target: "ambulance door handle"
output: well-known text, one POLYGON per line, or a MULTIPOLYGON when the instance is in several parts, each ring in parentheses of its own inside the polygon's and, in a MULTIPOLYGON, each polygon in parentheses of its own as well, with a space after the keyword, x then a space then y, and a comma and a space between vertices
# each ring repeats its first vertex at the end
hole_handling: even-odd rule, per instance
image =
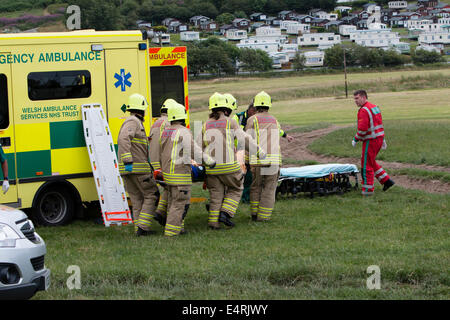
POLYGON ((11 145, 11 138, 9 137, 1 137, 0 139, 0 143, 2 147, 10 147, 11 145))

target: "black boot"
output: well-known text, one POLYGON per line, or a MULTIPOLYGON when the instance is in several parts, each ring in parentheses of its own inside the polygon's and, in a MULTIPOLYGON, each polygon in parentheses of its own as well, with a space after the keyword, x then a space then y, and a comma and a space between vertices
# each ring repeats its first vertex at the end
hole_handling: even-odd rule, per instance
POLYGON ((251 215, 252 222, 253 221, 257 221, 257 215, 251 215))
POLYGON ((219 222, 221 222, 225 224, 225 225, 230 227, 234 227, 235 225, 231 220, 231 218, 229 214, 225 212, 221 211, 219 217, 219 222))
POLYGON ((395 184, 395 182, 393 180, 389 179, 384 183, 383 187, 383 191, 386 191, 387 190, 395 184))
POLYGON ((160 225, 164 227, 166 224, 166 217, 161 215, 162 214, 156 213, 154 214, 154 218, 160 225))
POLYGON ((147 236, 155 233, 155 231, 148 231, 144 230, 139 227, 138 228, 136 232, 136 236, 147 236))

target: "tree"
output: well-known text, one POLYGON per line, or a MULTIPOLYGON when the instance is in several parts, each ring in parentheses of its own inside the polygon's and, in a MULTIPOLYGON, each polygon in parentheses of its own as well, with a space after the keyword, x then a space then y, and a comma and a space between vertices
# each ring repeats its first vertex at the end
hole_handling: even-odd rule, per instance
POLYGON ((198 76, 200 73, 205 71, 206 66, 208 62, 207 56, 204 51, 207 51, 194 45, 188 47, 188 53, 187 57, 188 61, 188 68, 189 72, 193 74, 194 76, 198 76))
POLYGON ((357 47, 356 54, 357 64, 361 66, 375 67, 382 66, 383 64, 383 60, 381 55, 378 51, 382 49, 372 49, 367 47, 359 46, 357 47))
POLYGON ((161 32, 166 33, 167 31, 167 27, 163 25, 156 25, 155 27, 154 25, 152 29, 156 32, 161 32))
POLYGON ((124 19, 124 24, 127 29, 135 29, 136 27, 136 22, 138 19, 138 12, 139 4, 134 0, 125 0, 125 1, 121 7, 120 5, 120 12, 124 19))
POLYGON ((216 17, 216 22, 220 24, 231 24, 231 23, 234 19, 235 18, 233 14, 229 13, 223 13, 216 17))
POLYGON ((258 71, 267 71, 272 69, 272 60, 267 53, 261 50, 257 49, 258 50, 247 48, 240 48, 240 55, 239 60, 242 64, 242 68, 247 71, 253 72, 258 71))
POLYGON ((81 27, 84 29, 107 30, 117 30, 123 28, 123 19, 118 9, 115 4, 105 0, 98 0, 94 2, 87 0, 74 0, 72 4, 78 5, 80 7, 82 15, 81 22, 81 27))
POLYGON ((303 69, 305 67, 306 59, 305 55, 302 53, 298 51, 295 55, 293 61, 293 66, 294 70, 298 71, 303 69))
POLYGON ((268 14, 276 14, 286 8, 286 4, 285 4, 284 0, 268 0, 264 8, 264 12, 268 14))
POLYGON ((208 17, 214 19, 218 16, 219 12, 216 7, 212 3, 204 1, 198 1, 193 4, 189 9, 191 10, 192 15, 203 15, 208 17))
POLYGON ((344 52, 342 46, 338 45, 334 45, 334 46, 325 50, 324 65, 333 68, 342 68, 344 67, 343 63, 344 59, 344 52))
POLYGON ((221 8, 220 7, 221 12, 228 12, 232 13, 234 12, 241 11, 245 12, 246 16, 252 13, 252 9, 251 0, 226 0, 228 1, 224 1, 224 2, 221 8))
POLYGON ((385 66, 395 66, 404 64, 406 59, 399 53, 393 49, 392 49, 385 51, 383 54, 383 62, 385 66))
POLYGON ((244 11, 240 10, 239 11, 235 11, 234 14, 235 18, 243 18, 247 19, 248 17, 244 11))
POLYGON ((207 58, 207 64, 206 69, 207 71, 219 76, 223 73, 229 74, 233 74, 235 70, 230 59, 220 46, 215 45, 208 47, 208 49, 204 51, 205 55, 207 58))
POLYGON ((257 12, 263 12, 264 8, 266 5, 268 1, 269 0, 250 0, 251 7, 252 11, 257 12))
POLYGON ((434 51, 428 51, 421 49, 413 51, 412 58, 413 63, 418 65, 425 64, 441 62, 443 61, 443 59, 440 54, 434 51))

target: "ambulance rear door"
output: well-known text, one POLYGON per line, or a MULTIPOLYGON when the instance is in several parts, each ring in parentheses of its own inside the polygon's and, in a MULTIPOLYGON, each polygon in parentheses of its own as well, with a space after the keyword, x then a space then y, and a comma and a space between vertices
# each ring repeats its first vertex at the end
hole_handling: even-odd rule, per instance
MULTIPOLYGON (((127 104, 128 98, 131 94, 138 93, 150 100, 148 83, 149 83, 147 68, 148 63, 148 59, 145 55, 147 50, 140 50, 137 45, 136 48, 116 49, 105 49, 105 65, 106 87, 107 106, 103 106, 107 114, 108 120, 114 143, 117 144, 117 139, 120 128, 124 120, 129 116, 129 112, 124 112, 124 106, 127 104)), ((144 126, 149 134, 151 119, 150 109, 146 113, 144 126)))
POLYGON ((149 56, 151 87, 152 107, 152 115, 155 119, 160 116, 160 109, 163 103, 166 99, 170 98, 185 106, 188 116, 187 123, 189 126, 189 112, 188 89, 187 53, 186 47, 155 47, 149 48, 149 56))

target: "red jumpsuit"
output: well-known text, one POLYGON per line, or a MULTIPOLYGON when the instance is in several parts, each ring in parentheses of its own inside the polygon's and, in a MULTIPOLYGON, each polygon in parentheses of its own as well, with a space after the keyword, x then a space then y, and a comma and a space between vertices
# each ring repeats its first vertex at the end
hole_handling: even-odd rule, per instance
POLYGON ((375 161, 377 155, 383 143, 384 137, 384 131, 380 109, 375 105, 367 101, 358 111, 358 119, 357 132, 354 138, 355 141, 363 141, 361 161, 362 189, 362 195, 372 195, 374 191, 374 175, 382 185, 390 178, 383 168, 375 161))

